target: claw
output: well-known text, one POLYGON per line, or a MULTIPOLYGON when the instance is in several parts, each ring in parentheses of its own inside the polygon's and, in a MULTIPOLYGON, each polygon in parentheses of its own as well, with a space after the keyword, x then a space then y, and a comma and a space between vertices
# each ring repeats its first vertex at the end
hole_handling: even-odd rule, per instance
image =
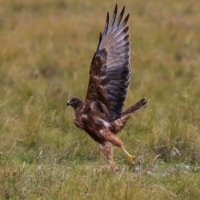
POLYGON ((135 157, 131 155, 129 155, 129 159, 132 164, 134 164, 135 157))
POLYGON ((135 157, 128 153, 125 148, 122 148, 122 149, 127 155, 128 156, 131 163, 134 164, 135 157))

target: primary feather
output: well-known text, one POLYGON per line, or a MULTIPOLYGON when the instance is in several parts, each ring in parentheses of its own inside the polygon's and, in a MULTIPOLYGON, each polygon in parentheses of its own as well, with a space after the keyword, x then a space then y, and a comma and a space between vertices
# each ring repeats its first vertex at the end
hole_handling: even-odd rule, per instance
POLYGON ((108 120, 112 122, 113 121, 121 117, 122 114, 127 91, 129 85, 129 81, 131 73, 130 66, 130 42, 128 41, 129 37, 128 33, 129 27, 126 26, 129 18, 129 13, 125 18, 123 22, 121 22, 124 14, 125 6, 122 10, 119 16, 116 21, 117 11, 117 4, 116 6, 110 24, 109 21, 109 13, 107 13, 106 25, 102 36, 101 32, 100 35, 99 42, 97 50, 94 55, 90 68, 90 78, 86 100, 91 101, 98 100, 105 104, 109 113, 108 120))

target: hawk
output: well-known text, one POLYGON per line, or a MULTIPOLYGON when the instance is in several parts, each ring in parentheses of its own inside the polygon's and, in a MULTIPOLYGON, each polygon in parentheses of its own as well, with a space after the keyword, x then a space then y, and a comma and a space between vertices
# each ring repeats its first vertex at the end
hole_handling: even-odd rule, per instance
POLYGON ((125 148, 123 142, 117 137, 117 133, 123 129, 127 121, 134 112, 147 104, 146 98, 142 99, 128 109, 123 111, 124 104, 131 75, 130 62, 130 45, 128 32, 129 28, 126 24, 127 24, 129 17, 129 13, 122 22, 125 9, 125 5, 123 8, 117 19, 117 6, 116 4, 111 21, 109 23, 109 14, 107 11, 107 17, 104 32, 100 34, 98 46, 91 63, 89 73, 89 82, 85 102, 75 96, 70 98, 67 104, 74 108, 74 116, 73 123, 80 129, 85 131, 92 139, 100 144, 100 148, 112 167, 115 164, 113 158, 112 144, 122 149, 129 158, 131 163, 134 163, 135 157, 130 154, 125 148))

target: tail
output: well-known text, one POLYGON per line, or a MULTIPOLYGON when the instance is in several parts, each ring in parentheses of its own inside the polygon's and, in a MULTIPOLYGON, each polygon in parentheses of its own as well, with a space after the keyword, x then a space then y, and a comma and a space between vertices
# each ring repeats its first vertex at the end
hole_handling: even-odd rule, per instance
POLYGON ((143 98, 134 105, 123 112, 121 118, 118 119, 114 121, 115 127, 115 129, 113 131, 114 134, 116 134, 124 127, 126 123, 133 113, 137 111, 139 109, 147 104, 149 100, 148 100, 145 98, 143 98))
POLYGON ((133 113, 137 111, 139 109, 147 104, 149 100, 148 100, 145 98, 144 98, 139 101, 134 105, 126 110, 122 113, 122 117, 133 113))

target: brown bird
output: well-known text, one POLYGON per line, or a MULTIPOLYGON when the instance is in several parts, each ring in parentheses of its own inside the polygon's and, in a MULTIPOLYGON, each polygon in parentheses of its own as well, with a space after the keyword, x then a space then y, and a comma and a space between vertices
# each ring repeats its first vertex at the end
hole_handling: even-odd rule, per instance
POLYGON ((87 132, 92 139, 100 144, 100 148, 110 164, 114 165, 112 146, 113 144, 122 149, 126 153, 129 158, 131 163, 134 163, 135 157, 128 153, 123 143, 116 135, 125 125, 127 121, 134 112, 148 103, 145 97, 131 107, 124 111, 123 109, 131 74, 130 65, 130 45, 128 32, 129 28, 126 24, 129 18, 129 13, 125 18, 123 22, 121 22, 125 11, 125 6, 122 10, 117 19, 116 20, 117 12, 117 4, 116 6, 111 20, 109 23, 109 14, 107 11, 107 17, 104 32, 100 34, 98 46, 91 63, 89 72, 90 76, 86 98, 84 102, 76 96, 71 98, 67 103, 67 106, 70 105, 74 108, 74 116, 73 123, 79 128, 87 132))

